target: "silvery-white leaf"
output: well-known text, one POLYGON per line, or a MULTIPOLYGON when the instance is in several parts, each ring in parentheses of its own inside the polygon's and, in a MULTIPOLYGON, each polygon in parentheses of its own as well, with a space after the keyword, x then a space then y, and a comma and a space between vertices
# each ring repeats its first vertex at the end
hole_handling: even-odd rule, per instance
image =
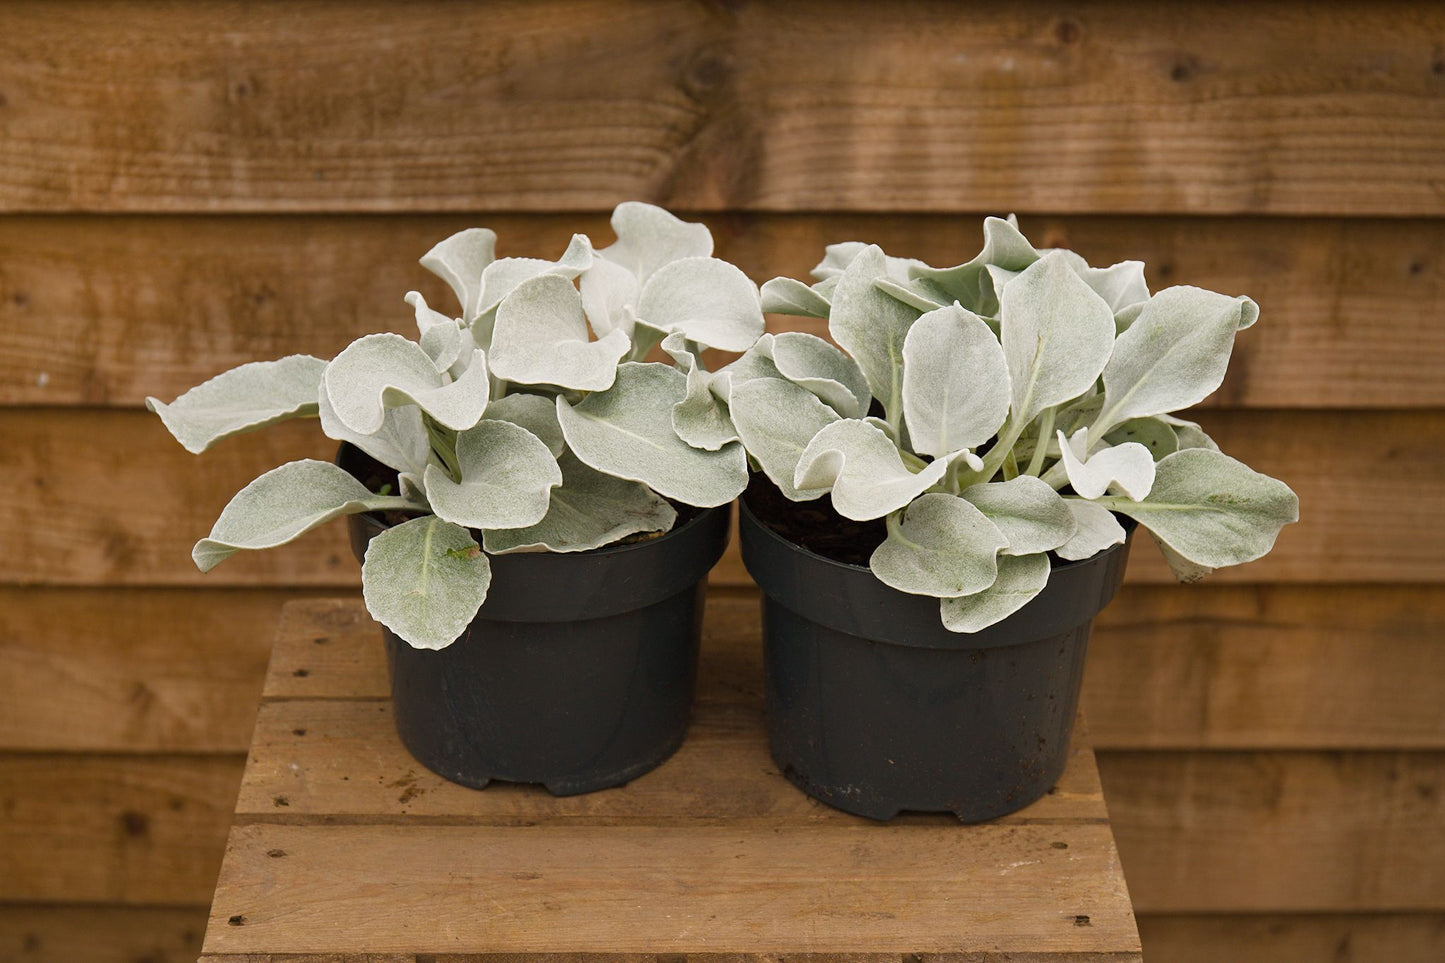
POLYGON ((1145 279, 1145 266, 1143 262, 1134 260, 1125 260, 1105 268, 1084 267, 1077 271, 1083 280, 1106 301, 1116 316, 1127 307, 1147 301, 1151 296, 1145 279))
POLYGON ((674 359, 677 369, 686 375, 686 396, 673 407, 672 417, 674 429, 680 438, 692 447, 715 452, 726 444, 739 440, 725 405, 710 389, 715 375, 702 367, 690 347, 685 335, 679 331, 668 334, 661 343, 662 350, 674 359))
POLYGON ((912 277, 929 280, 951 299, 983 316, 997 315, 1000 307, 985 273, 989 264, 1011 271, 1022 271, 1039 259, 1039 254, 1011 221, 990 216, 984 223, 984 247, 972 260, 954 267, 939 269, 923 265, 912 270, 912 277))
POLYGON ((776 277, 764 283, 760 291, 762 310, 766 313, 825 318, 829 315, 830 301, 812 288, 792 278, 776 277))
MULTIPOLYGON (((414 308, 421 346, 439 371, 446 372, 458 361, 463 347, 462 330, 454 320, 430 308, 421 294, 415 291, 407 293, 404 300, 414 308)), ((471 349, 476 346, 468 340, 467 348, 471 349)))
POLYGON ((618 363, 631 347, 628 337, 616 329, 598 341, 590 341, 580 295, 569 279, 548 273, 519 283, 497 310, 492 346, 488 361, 492 372, 499 378, 522 384, 545 384, 580 390, 601 391, 612 384, 618 363))
POLYGON ((640 282, 630 270, 600 255, 581 276, 579 284, 584 310, 594 332, 599 338, 619 329, 630 337, 636 320, 635 311, 641 288, 640 282))
POLYGON ((278 360, 243 364, 190 389, 168 405, 153 397, 146 397, 146 407, 159 415, 164 425, 188 452, 201 453, 219 440, 295 417, 315 415, 318 386, 327 363, 310 355, 293 355, 278 360))
POLYGON ((1001 556, 998 561, 998 577, 988 589, 970 596, 942 599, 940 605, 942 623, 947 630, 960 633, 975 633, 1000 621, 1017 611, 1039 594, 1047 584, 1050 572, 1050 565, 1047 555, 1026 555, 1022 556, 1001 556))
POLYGON ((822 281, 837 278, 843 274, 855 258, 870 246, 866 242, 856 241, 848 241, 826 245, 824 258, 809 272, 815 279, 822 281))
POLYGON ((878 289, 874 282, 887 274, 886 255, 874 244, 858 254, 848 266, 833 294, 829 330, 833 340, 852 356, 864 373, 873 396, 881 400, 890 419, 897 420, 900 416, 903 360, 903 343, 909 329, 921 312, 878 289))
POLYGON ((1074 517, 1076 524, 1075 535, 1053 551, 1064 560, 1076 560, 1088 558, 1113 545, 1124 543, 1127 534, 1110 510, 1101 505, 1081 498, 1065 498, 1064 502, 1074 517))
POLYGON ((760 378, 777 379, 782 377, 772 358, 772 344, 774 336, 770 334, 763 334, 755 345, 737 359, 715 372, 711 386, 712 394, 731 404, 731 391, 738 385, 760 378))
POLYGON ((879 290, 921 312, 927 312, 946 305, 948 301, 942 300, 942 295, 936 295, 933 291, 919 288, 909 282, 896 280, 892 277, 884 276, 875 280, 874 284, 879 290))
POLYGON ((403 471, 398 473, 398 486, 401 497, 419 505, 427 505, 423 476, 410 472, 403 471))
POLYGON ((903 346, 902 402, 913 451, 934 456, 976 447, 995 435, 1007 416, 1010 398, 1008 369, 1003 349, 983 321, 967 309, 954 305, 923 314, 908 331, 903 346))
POLYGON ((868 566, 881 581, 901 592, 945 598, 975 594, 991 586, 998 575, 997 552, 1008 544, 1000 529, 973 505, 956 496, 944 493, 927 493, 888 518, 887 536, 873 553, 868 566))
POLYGON ((739 268, 726 261, 705 257, 678 259, 657 269, 645 283, 638 300, 637 317, 653 326, 668 331, 680 331, 690 340, 709 347, 738 352, 746 351, 764 331, 764 320, 757 287, 739 268))
POLYGON ((1079 496, 1090 499, 1098 498, 1113 487, 1136 502, 1146 497, 1154 484, 1156 469, 1152 454, 1144 445, 1134 442, 1103 448, 1088 456, 1089 429, 1083 428, 1066 440, 1062 430, 1055 432, 1061 448, 1062 462, 1070 484, 1079 496))
POLYGON ((1127 420, 1112 429, 1105 438, 1106 442, 1112 445, 1119 445, 1131 442, 1136 442, 1148 448, 1155 462, 1180 448, 1179 440, 1172 425, 1158 417, 1146 417, 1127 420))
POLYGON ((686 396, 686 377, 667 364, 630 362, 619 365, 613 386, 572 406, 562 396, 557 397, 558 415, 569 448, 586 464, 607 474, 648 484, 658 494, 702 508, 727 503, 745 488, 747 479, 746 456, 740 444, 731 444, 715 452, 693 448, 677 436, 672 424, 672 408, 686 396))
POLYGON ((857 418, 866 414, 872 399, 871 391, 862 371, 854 360, 824 339, 802 332, 785 332, 770 337, 766 343, 760 342, 759 350, 770 355, 779 375, 813 393, 844 417, 857 418))
POLYGON ((289 462, 256 478, 231 499, 215 523, 209 536, 197 542, 191 556, 200 570, 205 573, 239 550, 258 550, 281 545, 336 517, 374 510, 387 510, 411 507, 401 497, 376 495, 345 471, 329 463, 309 459, 289 462))
POLYGON ((479 312, 482 272, 494 259, 496 235, 491 229, 471 228, 462 231, 438 243, 419 260, 422 266, 447 282, 458 298, 464 320, 471 322, 479 312))
POLYGON ((1116 336, 1120 335, 1135 323, 1148 301, 1140 301, 1122 308, 1116 312, 1115 317, 1116 336))
POLYGON ((376 460, 401 472, 409 472, 420 476, 431 458, 430 441, 420 409, 414 405, 385 409, 381 428, 369 435, 354 431, 343 423, 335 413, 324 385, 318 385, 318 412, 323 433, 328 437, 338 441, 349 442, 376 460))
POLYGON ((1053 550, 1069 541, 1076 534, 1076 521, 1064 499, 1050 486, 1034 476, 1022 475, 1008 481, 983 483, 971 486, 961 493, 961 497, 981 511, 1002 533, 1008 544, 1002 549, 1005 555, 1037 554, 1053 550))
POLYGON ((414 648, 435 650, 447 647, 465 631, 484 602, 491 580, 490 562, 465 529, 434 516, 425 516, 397 525, 371 538, 362 567, 363 597, 370 615, 414 648))
POLYGON ((1092 386, 1109 359, 1114 342, 1114 316, 1102 299, 1069 268, 1066 260, 1052 254, 1034 263, 1008 285, 1001 299, 1001 340, 1011 378, 1011 421, 1017 425, 1029 422, 1045 409, 1072 400, 1092 386))
POLYGON ((1106 404, 1100 422, 1110 427, 1132 418, 1166 413, 1196 404, 1218 388, 1224 377, 1235 335, 1250 301, 1246 298, 1233 298, 1189 286, 1176 286, 1153 295, 1129 329, 1119 335, 1111 356, 1102 373, 1106 404))
POLYGON ((1151 537, 1160 550, 1171 571, 1179 582, 1188 584, 1200 581, 1214 571, 1212 567, 1196 564, 1173 550, 1151 531, 1151 537))
POLYGON ((490 402, 486 415, 487 419, 510 422, 524 428, 544 443, 554 457, 559 457, 565 449, 565 442, 557 416, 555 403, 552 396, 518 392, 490 402))
POLYGON ((1092 426, 1102 408, 1103 396, 1091 389, 1091 393, 1087 393, 1058 411, 1055 423, 1056 427, 1064 428, 1071 434, 1080 428, 1092 426))
POLYGON ((829 299, 831 305, 831 297, 841 277, 841 273, 832 275, 819 281, 810 287, 819 296, 829 299))
POLYGON ((1204 432, 1201 426, 1197 423, 1169 415, 1159 415, 1158 419, 1171 427, 1175 434, 1178 449, 1197 448, 1203 448, 1218 451, 1219 447, 1208 434, 1204 432))
POLYGON ((627 357, 628 361, 641 361, 672 332, 654 326, 639 318, 633 321, 631 338, 632 344, 631 351, 627 357))
POLYGON ((433 309, 428 305, 423 295, 416 291, 410 291, 404 297, 404 302, 413 307, 419 336, 423 337, 432 329, 439 326, 459 327, 457 321, 448 315, 433 309))
POLYGON ((483 415, 490 391, 484 359, 476 357, 463 378, 448 385, 420 346, 396 334, 371 334, 352 343, 325 367, 324 385, 336 417, 352 431, 370 435, 382 429, 386 409, 415 403, 439 423, 458 431, 473 426, 483 415))
POLYGON ((799 492, 793 483, 800 458, 814 436, 823 428, 839 419, 835 411, 804 388, 785 380, 761 378, 736 385, 732 390, 731 417, 743 444, 770 480, 792 501, 805 501, 822 497, 824 491, 799 492))
POLYGON ((980 283, 984 292, 982 298, 985 303, 998 304, 1003 291, 1009 282, 1020 275, 1022 270, 1011 270, 994 265, 985 265, 985 274, 980 283))
POLYGON ((1149 496, 1139 502, 1112 496, 1098 500, 1106 507, 1135 518, 1171 549, 1196 565, 1217 568, 1258 559, 1271 549, 1282 526, 1298 520, 1298 497, 1282 482, 1252 470, 1229 456, 1204 448, 1188 448, 1167 456, 1158 463, 1156 478, 1149 496))
POLYGON ((461 474, 460 482, 454 481, 445 470, 434 464, 427 467, 423 479, 428 500, 436 516, 455 524, 484 530, 526 527, 538 523, 546 514, 551 489, 563 482, 555 457, 544 443, 526 429, 507 421, 484 419, 474 427, 457 435, 455 450, 461 474))
POLYGON ((614 477, 591 468, 567 451, 559 460, 563 481, 561 486, 553 490, 546 516, 535 525, 525 528, 485 531, 483 535, 486 552, 496 554, 542 548, 556 552, 579 552, 601 547, 640 532, 668 532, 676 521, 676 510, 643 484, 614 477))
POLYGON ((624 202, 616 206, 611 218, 611 225, 617 237, 617 242, 597 252, 604 257, 628 269, 641 283, 645 283, 660 268, 677 260, 694 257, 709 257, 713 252, 713 238, 704 224, 683 221, 661 207, 639 202, 624 202))
POLYGON ((482 275, 479 317, 495 309, 522 282, 535 277, 551 275, 572 281, 592 266, 595 256, 588 238, 581 234, 574 234, 564 254, 556 262, 532 258, 503 258, 488 264, 482 275))
POLYGON ((844 516, 857 521, 882 517, 904 506, 941 480, 951 459, 947 457, 933 461, 916 473, 909 471, 894 443, 877 427, 860 420, 840 420, 827 425, 813 437, 800 458, 794 479, 794 487, 800 491, 830 489, 833 507, 844 516))

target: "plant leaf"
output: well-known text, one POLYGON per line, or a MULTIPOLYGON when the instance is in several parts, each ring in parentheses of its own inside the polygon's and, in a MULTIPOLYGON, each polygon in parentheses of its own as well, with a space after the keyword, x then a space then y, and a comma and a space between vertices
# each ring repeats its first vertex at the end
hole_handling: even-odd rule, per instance
POLYGON ((975 633, 1000 621, 1017 611, 1039 594, 1046 585, 1050 574, 1050 565, 1047 555, 1001 556, 998 561, 998 577, 990 587, 979 593, 963 597, 941 599, 940 606, 942 623, 947 630, 960 633, 975 633))
POLYGON ((676 519, 676 510, 642 483, 620 479, 592 469, 568 451, 558 460, 563 480, 560 487, 553 489, 546 516, 534 526, 483 532, 485 551, 495 554, 541 548, 556 552, 578 552, 605 546, 635 533, 670 530, 676 519))
POLYGON ((636 277, 630 270, 600 255, 581 277, 579 284, 584 311, 593 330, 600 339, 615 330, 620 330, 631 339, 636 321, 635 311, 641 287, 636 277))
POLYGON ((744 489, 747 481, 746 456, 740 444, 733 443, 715 452, 695 449, 678 437, 672 425, 671 410, 686 394, 686 377, 669 365, 631 362, 619 365, 615 382, 608 390, 592 394, 574 406, 561 396, 556 400, 559 419, 569 448, 587 465, 615 477, 642 482, 661 495, 703 508, 727 503, 744 489))
POLYGON ((1006 536, 978 508, 959 497, 944 493, 929 493, 920 496, 889 519, 887 537, 872 554, 869 565, 874 574, 887 585, 906 593, 939 597, 954 597, 978 593, 992 585, 998 574, 997 552, 1008 544, 1006 536))
POLYGON ((994 436, 1006 418, 1010 402, 1009 375, 1003 349, 985 323, 973 313, 956 305, 925 313, 912 326, 904 340, 902 395, 904 414, 913 451, 937 457, 963 449, 972 449, 994 436))
POLYGON ((882 517, 906 505, 942 479, 952 456, 930 462, 918 473, 911 472, 903 461, 898 448, 882 430, 864 421, 847 419, 834 422, 821 429, 810 441, 800 458, 794 479, 794 487, 802 492, 812 489, 831 490, 833 507, 844 516, 857 521, 882 517))
POLYGON ((834 410, 804 388, 787 380, 760 378, 739 384, 732 389, 732 420, 746 449, 757 461, 765 474, 792 501, 806 501, 822 497, 824 491, 799 492, 794 485, 795 474, 802 454, 815 435, 825 427, 839 419, 834 410))
MULTIPOLYGON (((431 359, 439 372, 447 372, 459 359, 464 346, 463 331, 455 320, 430 308, 421 293, 413 291, 407 293, 404 300, 413 307, 419 334, 419 342, 423 350, 431 359)), ((476 346, 468 336, 466 346, 469 351, 476 346)))
POLYGON ((732 391, 741 384, 761 378, 778 379, 782 377, 771 357, 773 335, 764 333, 754 346, 734 361, 716 371, 710 387, 714 394, 730 404, 732 391))
POLYGON ((1153 488, 1146 499, 1136 502, 1126 498, 1108 497, 1097 500, 1104 506, 1137 519, 1164 544, 1195 565, 1216 568, 1243 563, 1260 557, 1270 551, 1282 526, 1298 520, 1298 497, 1284 483, 1252 470, 1229 456, 1202 447, 1178 451, 1159 461, 1153 488))
POLYGON ((197 542, 191 556, 200 570, 205 573, 240 550, 257 550, 279 546, 334 518, 347 514, 408 507, 404 498, 376 495, 342 469, 329 463, 307 459, 287 463, 259 476, 234 496, 220 514, 209 536, 197 542))
POLYGON ((428 465, 424 475, 424 487, 434 514, 454 524, 485 530, 526 527, 538 523, 546 514, 551 489, 563 482, 555 457, 541 440, 524 428, 510 422, 486 419, 456 437, 456 453, 462 476, 460 482, 454 481, 437 465, 428 465))
POLYGON ((874 285, 882 292, 924 313, 949 305, 942 295, 935 295, 934 291, 922 289, 917 282, 900 281, 885 275, 875 280, 874 285))
POLYGON ((624 267, 643 284, 664 265, 685 258, 712 256, 714 244, 710 232, 704 224, 683 221, 661 207, 641 202, 624 202, 617 205, 611 217, 611 224, 618 241, 597 253, 613 262, 624 267))
POLYGON ((1075 492, 1086 499, 1097 499, 1113 486, 1136 502, 1148 495, 1155 480, 1156 469, 1152 454, 1144 445, 1132 442, 1113 447, 1106 447, 1087 457, 1089 428, 1081 428, 1067 441, 1061 429, 1056 432, 1067 477, 1075 492))
POLYGON ((1066 498, 1064 502, 1076 520, 1076 533, 1066 542, 1054 550, 1059 557, 1066 560, 1076 560, 1088 558, 1109 547, 1126 542, 1127 534, 1109 509, 1094 502, 1079 498, 1066 498))
POLYGON ((430 442, 420 409, 414 405, 385 409, 381 428, 370 434, 362 434, 347 427, 335 413, 325 388, 322 384, 318 389, 318 412, 323 433, 334 440, 351 443, 375 459, 399 471, 421 475, 431 458, 430 442))
POLYGON ((590 341, 580 295, 569 279, 555 275, 541 275, 521 282, 498 307, 489 359, 490 370, 499 378, 523 384, 544 384, 589 391, 604 390, 612 384, 620 360, 632 347, 628 336, 614 330, 599 341, 590 341))
POLYGON ((771 357, 779 375, 813 393, 844 418, 861 418, 866 414, 872 399, 871 390, 858 364, 842 351, 822 338, 804 332, 784 332, 770 337, 759 350, 771 357))
POLYGON ((1011 379, 1011 424, 1027 424, 1044 410, 1074 399, 1091 387, 1108 361, 1114 342, 1114 319, 1106 303, 1073 272, 1064 259, 1051 253, 1028 268, 1004 290, 1001 303, 1001 340, 1011 379))
POLYGON ((912 278, 929 280, 950 299, 982 316, 998 315, 999 305, 986 272, 989 264, 1011 271, 1022 271, 1039 259, 1039 254, 1010 220, 990 217, 984 221, 984 246, 978 255, 968 262, 951 268, 938 269, 923 265, 912 269, 912 278))
POLYGON ((1200 581, 1214 571, 1212 567, 1196 564, 1173 550, 1151 531, 1150 536, 1161 552, 1172 573, 1179 582, 1187 584, 1200 581))
POLYGON ((1104 439, 1108 444, 1117 445, 1133 442, 1141 444, 1148 449, 1155 461, 1179 449, 1179 439, 1172 425, 1158 417, 1146 417, 1128 420, 1112 429, 1104 439))
POLYGON ((222 439, 292 418, 316 414, 317 392, 327 362, 308 355, 292 355, 278 360, 247 363, 223 373, 187 391, 168 405, 153 397, 145 398, 146 407, 159 415, 166 428, 187 451, 198 454, 222 439))
POLYGON ((747 351, 764 331, 764 321, 757 287, 740 269, 726 261, 708 257, 694 257, 673 261, 656 270, 643 286, 637 305, 637 317, 662 330, 681 332, 690 340, 706 346, 737 352, 747 351))
POLYGON ((760 291, 762 311, 770 313, 821 318, 827 318, 830 310, 829 300, 801 281, 785 277, 776 277, 764 283, 760 291))
POLYGON ((1127 307, 1147 301, 1150 295, 1145 278, 1145 266, 1143 262, 1134 260, 1125 260, 1105 268, 1094 268, 1085 264, 1075 269, 1087 284, 1102 297, 1116 316, 1127 307))
POLYGON ((856 256, 848 266, 833 294, 828 330, 834 340, 853 357, 863 372, 873 395, 882 401, 891 421, 900 417, 904 340, 909 329, 921 312, 878 289, 874 282, 887 274, 886 255, 875 245, 870 245, 856 256))
POLYGON ((393 527, 371 538, 362 567, 363 598, 371 615, 414 648, 435 650, 447 647, 467 629, 486 598, 491 579, 490 562, 465 529, 434 516, 424 516, 393 527))
POLYGON ((491 229, 471 228, 462 231, 438 243, 419 260, 422 266, 447 282, 457 296, 464 320, 471 322, 478 314, 482 272, 495 258, 496 235, 491 229))
POLYGON ((1174 432, 1178 449, 1197 448, 1203 448, 1218 451, 1219 447, 1198 423, 1175 417, 1171 415, 1159 415, 1158 419, 1171 427, 1174 432))
POLYGON ((1050 486, 1034 476, 1022 475, 1008 481, 976 484, 964 490, 960 496, 977 508, 1002 532, 1007 544, 1002 550, 1004 554, 1013 556, 1035 554, 1051 551, 1068 542, 1076 533, 1076 522, 1065 500, 1050 486))
POLYGON ((483 352, 475 351, 473 361, 461 379, 448 384, 420 346, 394 333, 367 335, 347 347, 325 367, 324 384, 335 415, 348 429, 368 436, 381 430, 387 409, 414 403, 439 423, 455 430, 464 430, 477 423, 485 410, 490 390, 483 352))
POLYGON ((518 392, 490 402, 486 414, 487 419, 504 421, 521 426, 544 443, 555 459, 565 450, 565 442, 557 416, 555 403, 552 396, 518 392))
POLYGON ((703 368, 689 347, 685 336, 681 331, 668 334, 662 341, 662 349, 673 358, 677 368, 686 375, 686 392, 684 398, 672 408, 673 427, 678 436, 692 447, 714 452, 727 444, 738 440, 738 436, 730 418, 725 404, 710 390, 714 375, 703 368))
POLYGON ((595 258, 590 241, 584 234, 574 234, 562 256, 556 261, 533 258, 502 258, 490 263, 482 273, 478 318, 485 316, 495 309, 523 282, 535 277, 550 275, 571 281, 590 268, 595 258))

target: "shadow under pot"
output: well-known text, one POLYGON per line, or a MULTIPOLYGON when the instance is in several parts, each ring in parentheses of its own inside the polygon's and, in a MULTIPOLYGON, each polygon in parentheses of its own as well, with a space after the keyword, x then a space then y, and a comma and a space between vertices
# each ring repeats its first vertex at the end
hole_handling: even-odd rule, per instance
MULTIPOLYGON (((415 649, 382 626, 388 656, 395 724, 402 743, 421 764, 450 781, 481 789, 493 780, 541 784, 554 795, 573 795, 620 785, 657 767, 683 742, 692 702, 708 571, 723 553, 728 537, 729 507, 702 510, 660 537, 578 553, 531 552, 490 556, 492 579, 487 599, 458 640, 440 650, 415 649)), ((337 455, 337 464, 367 484, 389 470, 348 444, 337 455)), ((375 514, 349 516, 351 547, 360 562, 371 538, 385 530, 387 522, 375 514)))
POLYGON ((759 520, 745 500, 740 501, 740 544, 746 568, 762 589, 768 727, 772 757, 787 778, 809 795, 844 811, 884 821, 903 811, 949 812, 966 822, 988 820, 1020 809, 1047 793, 1065 769, 1092 620, 1113 597, 1124 575, 1129 542, 1082 561, 1054 564, 1045 591, 1008 618, 975 634, 951 633, 941 625, 938 599, 899 592, 878 580, 868 568, 831 560, 794 544, 759 520))

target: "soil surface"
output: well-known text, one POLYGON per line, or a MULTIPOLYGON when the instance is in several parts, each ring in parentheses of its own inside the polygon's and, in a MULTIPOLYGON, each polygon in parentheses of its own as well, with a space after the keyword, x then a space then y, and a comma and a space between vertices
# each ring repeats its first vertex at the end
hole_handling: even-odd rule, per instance
POLYGON ((805 502, 792 502, 762 473, 753 473, 744 497, 749 507, 758 520, 789 541, 817 554, 838 562, 867 567, 872 553, 886 539, 886 524, 884 520, 856 521, 843 517, 834 510, 828 496, 805 502))

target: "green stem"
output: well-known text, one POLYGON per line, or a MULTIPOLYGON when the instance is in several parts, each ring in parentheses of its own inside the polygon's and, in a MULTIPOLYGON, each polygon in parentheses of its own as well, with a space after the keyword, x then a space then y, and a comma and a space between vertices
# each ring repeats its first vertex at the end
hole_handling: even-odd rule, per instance
POLYGON ((1051 407, 1044 411, 1037 440, 1033 454, 1026 469, 1026 474, 1038 476, 1041 472, 1044 459, 1054 428, 1056 409, 1051 407))
POLYGON ((428 416, 423 418, 429 437, 432 450, 442 462, 454 482, 460 483, 462 475, 455 452, 455 432, 448 432, 434 422, 428 416))
POLYGON ((1002 467, 1005 480, 1011 480, 1019 476, 1019 471, 1018 463, 1013 450, 1011 448, 1006 456, 1002 467))

